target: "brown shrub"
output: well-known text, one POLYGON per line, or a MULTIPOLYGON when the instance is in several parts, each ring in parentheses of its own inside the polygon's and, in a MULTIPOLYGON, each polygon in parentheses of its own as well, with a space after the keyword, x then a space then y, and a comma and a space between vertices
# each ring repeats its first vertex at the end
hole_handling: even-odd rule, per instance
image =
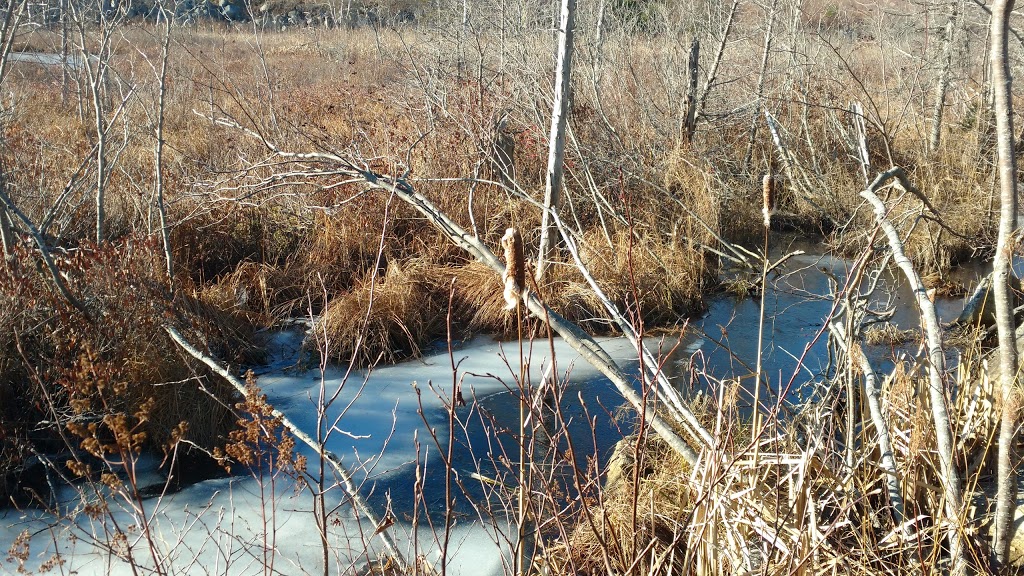
POLYGON ((0 389, 5 397, 2 422, 6 439, 18 440, 3 449, 20 455, 0 464, 4 474, 19 467, 25 456, 35 452, 79 450, 79 445, 63 446, 62 428, 73 423, 85 449, 97 442, 119 442, 126 423, 131 421, 132 445, 122 447, 132 453, 142 446, 155 450, 168 449, 182 437, 207 450, 219 445, 236 420, 230 410, 231 389, 218 378, 209 379, 205 368, 183 355, 161 328, 169 320, 204 335, 211 352, 230 362, 254 360, 253 331, 246 322, 180 290, 173 296, 168 290, 158 241, 135 237, 97 247, 88 244, 65 256, 58 255, 57 263, 71 290, 88 307, 90 319, 74 309, 53 290, 34 253, 22 247, 1 274, 0 301, 10 304, 10 313, 2 316, 4 336, 0 342, 0 389))

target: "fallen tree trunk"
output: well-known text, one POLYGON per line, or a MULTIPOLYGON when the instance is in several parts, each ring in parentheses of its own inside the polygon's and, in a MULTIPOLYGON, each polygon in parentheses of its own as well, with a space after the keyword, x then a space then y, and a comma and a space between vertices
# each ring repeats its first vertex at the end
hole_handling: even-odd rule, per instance
POLYGON ((905 512, 900 477, 892 450, 889 431, 881 407, 881 390, 875 372, 868 359, 858 347, 848 345, 846 332, 842 325, 830 321, 829 328, 835 335, 837 343, 842 347, 851 365, 856 363, 863 374, 863 390, 872 423, 876 431, 879 454, 879 466, 885 473, 885 481, 893 512, 893 521, 898 526, 904 526, 905 512))

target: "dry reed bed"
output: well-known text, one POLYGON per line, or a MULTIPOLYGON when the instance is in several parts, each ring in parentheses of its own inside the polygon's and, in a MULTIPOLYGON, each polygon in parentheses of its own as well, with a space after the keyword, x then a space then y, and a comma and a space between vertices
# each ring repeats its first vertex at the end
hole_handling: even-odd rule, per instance
MULTIPOLYGON (((319 31, 264 36, 261 45, 270 68, 275 71, 273 103, 283 124, 297 128, 295 135, 350 149, 353 137, 363 138, 370 150, 403 150, 414 138, 408 111, 424 103, 423 89, 411 76, 421 52, 426 61, 429 41, 407 48, 393 32, 381 33, 382 52, 377 51, 377 40, 364 33, 348 33, 343 41, 336 33, 319 31), (335 79, 346 78, 346 86, 339 91, 335 79), (310 74, 310 62, 317 62, 317 73, 310 74)), ((244 143, 193 113, 238 114, 240 103, 252 107, 263 123, 271 100, 254 64, 250 35, 241 30, 187 31, 176 60, 169 103, 170 197, 186 199, 198 185, 209 184, 208 171, 235 168, 239 157, 253 154, 244 143)), ((662 43, 612 37, 605 49, 609 69, 624 67, 631 71, 625 84, 603 75, 600 106, 619 135, 614 143, 606 130, 586 128, 603 124, 587 120, 578 128, 591 156, 588 166, 614 186, 617 180, 635 188, 637 177, 657 182, 667 170, 661 150, 673 148, 676 103, 682 85, 679 77, 664 77, 665 70, 678 69, 679 49, 673 45, 667 58, 662 43), (610 159, 628 159, 626 176, 607 169, 610 159), (669 105, 652 108, 648 103, 661 101, 669 105), (651 85, 629 85, 650 78, 651 85)), ((539 181, 543 164, 543 126, 521 100, 536 88, 515 78, 542 78, 549 65, 531 54, 544 53, 544 37, 526 36, 522 48, 509 51, 523 71, 496 93, 491 86, 481 90, 478 78, 463 85, 469 98, 460 103, 458 95, 440 117, 441 125, 416 150, 415 173, 426 178, 471 172, 466 163, 452 164, 452 160, 482 155, 488 142, 478 140, 497 111, 512 108, 517 140, 517 173, 523 184, 539 181)), ((737 200, 728 205, 744 204, 752 192, 751 181, 729 176, 736 164, 735 154, 718 154, 733 148, 744 132, 742 122, 712 120, 698 147, 688 150, 687 161, 716 176, 677 184, 684 191, 737 200)), ((44 141, 74 143, 73 149, 62 151, 9 137, 10 154, 38 159, 34 173, 46 175, 51 190, 57 191, 68 178, 41 167, 72 166, 88 148, 86 139, 63 134, 44 139, 50 127, 65 125, 53 117, 55 101, 38 101, 40 87, 24 86, 25 102, 39 102, 50 114, 26 112, 21 122, 9 124, 44 141)), ((808 72, 801 90, 823 100, 796 107, 784 93, 777 96, 780 119, 793 126, 803 109, 813 115, 805 120, 815 131, 826 127, 832 104, 856 95, 837 93, 835 79, 815 76, 808 72)), ((150 172, 145 160, 149 144, 141 137, 131 139, 125 180, 112 180, 114 202, 129 198, 150 172)), ((839 193, 857 190, 850 162, 842 172, 827 176, 822 185, 839 193)), ((136 202, 114 211, 120 230, 131 229, 145 208, 136 202)), ((820 147, 816 154, 843 157, 843 143, 831 143, 826 133, 805 138, 820 147)), ((715 92, 710 105, 726 110, 745 93, 731 88, 715 92)), ((881 53, 858 60, 852 73, 868 76, 882 57, 881 53)), ((581 90, 576 105, 581 114, 598 109, 590 90, 581 90)), ((733 61, 747 50, 728 50, 722 70, 747 69, 748 63, 733 61)), ((957 173, 957 166, 977 166, 977 156, 959 162, 928 163, 947 167, 945 174, 957 173)), ((146 33, 127 33, 126 45, 145 45, 146 33)), ((89 205, 83 204, 73 222, 89 222, 89 205)), ((292 130, 277 128, 280 145, 289 144, 292 130)), ((16 176, 39 187, 31 172, 17 170, 16 176)), ((508 222, 496 222, 484 231, 485 236, 502 229, 508 222)), ((67 229, 68 240, 86 235, 85 230, 67 229)), ((458 190, 440 190, 441 198, 458 197, 458 190)), ((900 96, 885 99, 902 112, 900 96)), ((55 193, 48 193, 38 205, 41 210, 55 193)), ((947 198, 965 198, 965 194, 949 191, 947 198)), ((279 223, 287 230, 305 222, 279 223)), ((494 65, 494 52, 487 54, 487 64, 494 65)), ((734 234, 750 226, 740 221, 734 234)), ((950 257, 931 258, 943 265, 950 257)), ((759 144, 762 155, 771 151, 759 144)), ((887 114, 877 121, 887 125, 887 114)), ((481 203, 493 206, 493 197, 481 203)), ((396 168, 385 162, 380 169, 396 168)), ((421 184, 430 193, 431 183, 421 184)), ((182 214, 190 212, 187 201, 182 214)))
MULTIPOLYGON (((883 382, 882 397, 900 477, 906 517, 899 522, 885 495, 885 475, 879 466, 876 439, 870 426, 859 429, 851 457, 841 439, 845 409, 854 409, 859 423, 871 421, 862 403, 846 404, 846 398, 828 382, 820 403, 804 406, 795 418, 770 424, 754 445, 746 410, 737 401, 742 395, 738 381, 710 382, 713 395, 696 404, 720 445, 704 454, 698 467, 692 467, 655 437, 630 437, 617 445, 603 488, 591 491, 570 521, 569 538, 551 540, 539 562, 554 573, 595 574, 621 573, 710 575, 715 574, 933 574, 949 568, 944 529, 935 519, 944 516, 935 444, 924 387, 928 385, 921 366, 901 361, 883 382)), ((983 570, 988 564, 990 530, 988 509, 994 471, 993 445, 997 421, 993 408, 993 391, 988 376, 980 372, 976 347, 952 375, 958 395, 950 413, 957 444, 955 458, 963 475, 967 496, 958 520, 971 547, 967 552, 968 563, 983 570)))
MULTIPOLYGON (((387 171, 404 169, 394 163, 418 136, 412 111, 426 109, 435 126, 413 151, 413 175, 426 180, 418 186, 438 199, 456 198, 469 187, 430 183, 431 178, 470 174, 487 153, 487 132, 500 112, 510 110, 516 142, 517 177, 528 192, 535 193, 543 172, 545 129, 534 107, 523 99, 538 88, 521 79, 542 77, 547 64, 527 54, 543 53, 543 49, 517 52, 523 73, 483 88, 472 76, 446 93, 447 106, 435 110, 423 105, 438 92, 417 84, 415 73, 438 73, 416 65, 434 58, 427 41, 405 48, 393 33, 382 33, 382 54, 365 32, 340 37, 327 32, 268 35, 261 42, 268 65, 274 72, 272 97, 255 69, 249 36, 240 30, 217 33, 192 32, 184 41, 190 53, 178 51, 168 113, 170 195, 177 203, 222 182, 208 172, 237 169, 239 158, 253 157, 257 150, 234 133, 203 121, 196 113, 238 115, 243 104, 279 145, 314 143, 342 151, 359 149, 381 159, 370 166, 387 171), (277 126, 266 123, 271 104, 276 108, 277 126), (310 73, 310 62, 317 62, 317 72, 310 73), (330 56, 341 49, 347 58, 330 56), (336 78, 347 78, 340 89, 336 78)), ((611 38, 604 47, 607 69, 632 68, 624 83, 613 76, 602 76, 600 105, 593 101, 586 72, 575 103, 580 116, 579 140, 586 143, 587 158, 573 158, 583 150, 569 150, 570 181, 585 183, 584 168, 593 172, 602 191, 615 201, 617 184, 649 194, 641 180, 658 183, 680 155, 667 155, 662 151, 677 149, 675 129, 682 78, 667 75, 680 56, 665 59, 658 43, 611 38), (616 131, 614 138, 598 114, 599 109, 616 131), (628 86, 649 79, 650 85, 628 86)), ((822 168, 820 185, 835 195, 845 214, 856 211, 857 168, 847 144, 829 127, 844 121, 834 106, 864 94, 841 92, 834 74, 817 76, 809 63, 801 86, 770 97, 775 113, 787 128, 806 126, 790 138, 799 159, 822 168)), ((884 136, 869 128, 878 167, 895 161, 912 168, 919 163, 923 169, 912 176, 922 189, 942 199, 934 204, 946 218, 956 215, 972 220, 957 232, 975 239, 987 218, 957 209, 973 205, 987 172, 978 174, 983 154, 921 162, 919 137, 926 118, 908 113, 900 90, 890 90, 886 108, 872 124, 899 124, 884 136), (885 142, 898 156, 885 157, 885 142), (889 119, 898 111, 908 118, 889 119), (973 182, 962 175, 977 174, 973 182)), ((747 94, 726 75, 727 87, 715 91, 709 99, 710 115, 697 143, 687 148, 683 159, 698 168, 701 177, 676 185, 682 191, 733 200, 725 205, 744 205, 756 192, 756 178, 736 173, 749 120, 716 113, 739 105, 747 94)), ((152 171, 146 160, 151 144, 144 134, 131 138, 125 177, 112 181, 113 199, 131 197, 152 171)), ((935 240, 935 229, 914 234, 911 252, 929 266, 953 263, 965 250, 930 256, 951 238, 935 240)), ((39 159, 37 166, 74 166, 89 147, 64 133, 51 140, 77 143, 71 151, 39 159)), ((51 111, 58 110, 50 90, 49 120, 40 114, 26 132, 45 135, 48 127, 59 125, 51 111)), ((122 229, 130 229, 147 207, 136 202, 121 206, 122 229)), ((761 129, 753 168, 760 173, 771 150, 761 129)), ((10 139, 11 154, 39 157, 40 146, 10 139)), ((882 55, 860 55, 852 74, 868 74, 882 55)), ((744 50, 727 50, 722 72, 749 69, 749 63, 732 61, 744 50)), ((485 236, 501 230, 509 223, 485 220, 485 236)), ((48 171, 49 189, 56 191, 66 182, 66 176, 51 177, 48 171)), ((753 223, 731 219, 737 238, 753 223)), ((76 222, 88 222, 90 207, 85 203, 76 222)), ((35 100, 39 90, 28 86, 25 101, 35 100)), ((479 202, 487 207, 503 203, 492 196, 479 202)), ((573 188, 584 207, 590 194, 573 188)), ((191 214, 189 202, 184 202, 178 218, 191 214)), ((294 191, 303 197, 315 191, 299 186, 294 191)), ((662 202, 654 192, 648 204, 654 208, 662 202)), ((306 216, 283 227, 308 224, 306 216)), ((70 237, 84 235, 84 230, 67 230, 70 237)), ((494 66, 495 55, 488 52, 486 62, 494 66)))

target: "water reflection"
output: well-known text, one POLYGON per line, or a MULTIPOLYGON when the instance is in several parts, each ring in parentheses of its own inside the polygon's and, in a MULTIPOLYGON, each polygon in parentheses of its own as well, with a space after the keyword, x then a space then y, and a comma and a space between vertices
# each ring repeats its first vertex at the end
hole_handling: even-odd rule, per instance
MULTIPOLYGON (((788 403, 795 404, 814 398, 820 383, 828 377, 829 359, 826 321, 834 312, 834 290, 845 283, 851 267, 850 261, 823 254, 803 254, 790 259, 783 270, 769 279, 765 293, 765 310, 762 353, 763 379, 768 384, 761 392, 774 401, 781 392, 788 403)), ((696 391, 707 387, 693 376, 703 372, 716 379, 737 378, 744 382, 748 404, 752 397, 753 372, 756 365, 760 316, 760 297, 721 296, 713 300, 704 316, 692 322, 683 338, 684 348, 696 347, 696 354, 675 353, 665 362, 665 370, 685 389, 696 391)), ((919 329, 919 312, 913 295, 902 277, 895 277, 890 269, 882 273, 878 286, 869 301, 869 308, 876 311, 892 310, 891 324, 900 330, 919 329)), ((889 368, 898 354, 918 354, 919 341, 912 340, 908 343, 865 347, 877 370, 889 368)), ((940 322, 944 324, 955 320, 964 307, 961 297, 937 297, 934 302, 940 322)), ((954 279, 971 289, 985 269, 984 265, 957 270, 954 279)), ((667 349, 673 344, 671 339, 661 346, 667 349)), ((1024 268, 1019 259, 1015 267, 1024 268)))

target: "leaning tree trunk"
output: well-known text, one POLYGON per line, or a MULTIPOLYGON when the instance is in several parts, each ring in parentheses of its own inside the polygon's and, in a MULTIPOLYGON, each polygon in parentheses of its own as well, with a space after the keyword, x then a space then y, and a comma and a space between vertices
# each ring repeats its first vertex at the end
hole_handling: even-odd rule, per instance
MULTIPOLYGON (((357 511, 363 514, 377 528, 371 537, 378 537, 393 560, 399 564, 399 573, 410 566, 398 545, 391 534, 386 528, 385 522, 365 500, 347 467, 337 455, 325 448, 323 444, 316 441, 282 412, 275 408, 271 408, 271 416, 278 419, 283 427, 296 439, 311 449, 324 461, 332 467, 352 501, 357 511)), ((200 350, 193 345, 173 326, 167 324, 162 327, 173 341, 187 353, 205 364, 214 372, 224 378, 242 398, 251 392, 244 382, 232 374, 230 370, 214 357, 200 350)))
POLYGON ((1013 513, 1016 506, 1017 476, 1013 466, 1016 461, 1014 443, 1021 397, 1017 382, 1018 360, 1016 344, 1012 296, 1009 282, 1012 239, 1017 223, 1016 163, 1014 151, 1010 70, 1009 66, 1007 36, 1009 28, 1009 17, 1014 5, 1014 0, 995 0, 991 25, 992 42, 990 56, 995 106, 1001 209, 996 253, 993 274, 993 284, 1000 355, 1001 421, 998 448, 998 482, 995 519, 994 566, 997 570, 1005 567, 1009 559, 1013 513))
POLYGON ((546 184, 539 251, 535 278, 539 284, 542 279, 547 265, 556 231, 550 213, 557 211, 560 201, 563 176, 563 164, 567 119, 569 111, 569 100, 576 0, 561 0, 561 23, 557 55, 555 87, 546 184))
POLYGON ((879 175, 860 195, 871 204, 874 209, 876 222, 885 234, 891 247, 893 260, 904 274, 918 306, 922 328, 928 353, 928 390, 932 413, 944 500, 945 516, 951 560, 951 576, 963 576, 966 572, 966 562, 962 528, 959 520, 962 507, 962 484, 953 454, 954 444, 947 407, 944 379, 945 365, 941 339, 941 331, 934 305, 927 296, 926 291, 911 261, 906 255, 902 242, 896 229, 888 219, 886 207, 876 193, 890 178, 897 178, 906 190, 911 188, 902 168, 893 168, 879 175))
POLYGON ((698 121, 705 115, 705 107, 710 93, 716 82, 718 70, 723 58, 724 52, 728 42, 739 4, 739 0, 733 0, 726 21, 718 47, 704 83, 696 110, 696 116, 689 127, 687 129, 686 140, 691 141, 698 121))

